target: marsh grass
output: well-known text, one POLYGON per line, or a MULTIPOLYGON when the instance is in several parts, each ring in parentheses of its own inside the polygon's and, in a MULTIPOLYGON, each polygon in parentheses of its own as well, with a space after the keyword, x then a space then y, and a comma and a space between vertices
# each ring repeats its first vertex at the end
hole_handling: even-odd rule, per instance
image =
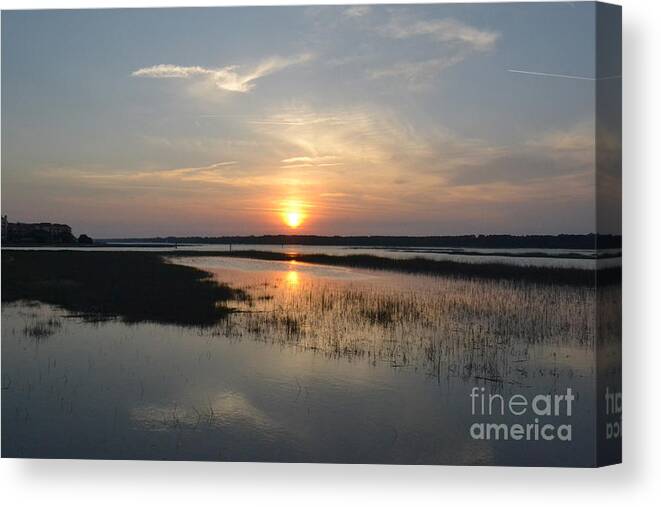
MULTIPOLYGON (((340 255, 285 253, 253 250, 219 251, 180 251, 167 253, 171 257, 225 257, 244 258, 271 261, 293 261, 316 264, 398 272, 413 274, 422 274, 463 279, 496 280, 507 280, 522 283, 531 283, 549 285, 563 285, 589 287, 595 285, 595 270, 578 268, 551 266, 533 266, 499 263, 473 263, 431 259, 422 257, 408 258, 404 259, 371 255, 340 255)), ((601 283, 606 284, 616 283, 621 277, 621 267, 609 267, 599 270, 601 283)))
MULTIPOLYGON (((595 288, 562 285, 524 284, 508 281, 478 280, 397 275, 365 281, 350 281, 304 277, 295 288, 289 287, 284 273, 252 274, 254 281, 241 287, 251 294, 250 304, 238 304, 239 312, 232 315, 217 328, 216 333, 233 337, 247 337, 283 346, 287 345, 315 351, 334 358, 365 359, 373 363, 384 362, 392 366, 419 369, 438 379, 445 377, 478 378, 487 382, 526 384, 532 376, 558 374, 552 353, 548 358, 549 368, 532 371, 533 356, 540 350, 568 350, 560 364, 575 350, 589 351, 595 344, 595 288)), ((225 279, 245 280, 246 274, 233 275, 230 270, 223 270, 216 275, 225 279)))
MULTIPOLYGON (((295 284, 282 272, 260 272, 220 269, 212 274, 192 266, 167 261, 153 252, 71 252, 3 251, 2 301, 34 300, 56 305, 95 323, 115 316, 128 323, 147 321, 210 328, 211 334, 240 339, 246 338, 314 351, 328 357, 356 359, 421 370, 436 378, 450 377, 475 378, 494 383, 526 383, 532 375, 557 375, 558 357, 552 357, 549 368, 533 371, 529 365, 541 362, 532 356, 542 350, 593 350, 597 324, 614 335, 618 325, 606 319, 598 319, 595 284, 572 284, 475 277, 390 273, 359 280, 344 280, 297 274, 295 284)), ((57 330, 57 323, 36 321, 27 323, 23 334, 43 339, 57 330)), ((599 306, 605 316, 617 303, 617 289, 600 289, 599 306)), ((337 259, 358 258, 371 256, 346 256, 337 259)), ((260 257, 273 255, 268 252, 258 252, 260 257)))
MULTIPOLYGON (((214 281, 209 273, 192 267, 167 263, 158 255, 148 252, 11 251, 4 250, 2 254, 2 302, 12 302, 22 300, 53 304, 91 320, 101 321, 109 317, 117 317, 128 323, 142 322, 146 321, 196 326, 210 326, 228 314, 227 301, 246 298, 245 292, 214 281)), ((41 333, 41 327, 34 332, 41 333)))

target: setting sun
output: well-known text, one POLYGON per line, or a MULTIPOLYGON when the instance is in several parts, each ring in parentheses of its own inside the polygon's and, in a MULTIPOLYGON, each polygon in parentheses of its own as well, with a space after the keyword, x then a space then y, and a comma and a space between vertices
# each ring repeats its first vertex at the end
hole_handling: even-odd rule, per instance
POLYGON ((295 211, 285 212, 285 221, 288 226, 292 228, 297 228, 302 222, 303 217, 301 213, 295 211))
POLYGON ((281 214, 282 219, 287 226, 293 229, 298 228, 302 224, 306 217, 305 213, 303 211, 304 206, 300 201, 294 200, 289 200, 282 203, 281 214))

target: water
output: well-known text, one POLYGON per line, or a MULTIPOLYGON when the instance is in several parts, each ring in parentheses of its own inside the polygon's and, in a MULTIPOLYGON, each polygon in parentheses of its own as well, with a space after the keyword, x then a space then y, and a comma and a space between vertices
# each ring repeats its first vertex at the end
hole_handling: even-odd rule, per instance
MULTIPOLYGON (((587 465, 593 461, 594 289, 517 286, 511 283, 464 281, 292 263, 220 258, 176 259, 212 271, 217 278, 249 291, 251 302, 233 304, 238 311, 209 330, 147 323, 128 326, 120 321, 88 322, 49 306, 24 303, 2 306, 2 447, 4 456, 139 459, 535 465, 587 465), (473 423, 488 420, 471 414, 470 390, 477 386, 489 394, 533 396, 540 393, 564 393, 569 386, 577 396, 572 417, 556 417, 553 423, 572 423, 573 442, 473 440, 468 432, 473 423)), ((498 422, 523 422, 511 415, 498 422)))
MULTIPOLYGON (((394 258, 408 258, 421 257, 439 260, 449 260, 459 262, 512 264, 530 266, 571 267, 586 269, 595 269, 596 264, 600 267, 608 267, 620 264, 620 249, 602 250, 600 252, 614 257, 595 260, 593 250, 567 249, 500 249, 413 247, 349 247, 335 246, 238 244, 231 246, 232 251, 251 250, 298 254, 316 254, 343 255, 360 254, 394 258)), ((114 243, 107 246, 96 246, 93 250, 106 251, 152 251, 165 252, 179 250, 202 251, 230 251, 230 245, 213 245, 187 244, 173 245, 144 243, 139 246, 129 243, 114 243)), ((10 247, 5 249, 86 250, 91 247, 64 246, 48 246, 46 247, 10 247)))

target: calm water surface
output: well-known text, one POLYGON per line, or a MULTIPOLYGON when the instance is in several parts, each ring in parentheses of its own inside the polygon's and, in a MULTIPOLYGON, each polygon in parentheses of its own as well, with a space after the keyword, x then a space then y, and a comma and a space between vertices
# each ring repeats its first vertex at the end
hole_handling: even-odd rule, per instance
MULTIPOLYGON (((621 262, 619 249, 601 250, 601 254, 609 254, 617 257, 595 260, 593 250, 570 249, 537 249, 533 248, 517 249, 440 248, 432 247, 354 247, 334 246, 239 244, 231 246, 231 251, 251 250, 298 254, 314 254, 343 255, 362 254, 401 259, 420 257, 438 260, 449 260, 457 262, 480 263, 496 263, 532 266, 571 267, 586 269, 594 269, 597 262, 599 267, 617 266, 621 262), (546 257, 536 257, 529 254, 542 254, 546 257)), ((177 246, 162 244, 143 244, 139 246, 129 243, 113 243, 112 246, 97 246, 92 250, 105 251, 152 251, 165 252, 179 250, 202 251, 229 251, 230 246, 218 244, 182 244, 177 246)), ((25 247, 10 247, 6 249, 84 250, 88 251, 90 247, 69 246, 25 247)))
POLYGON ((152 324, 127 325, 117 320, 91 323, 53 307, 25 303, 2 306, 2 451, 4 456, 207 460, 473 464, 587 464, 592 460, 593 348, 594 331, 590 289, 516 287, 508 283, 453 281, 436 278, 289 263, 240 259, 199 258, 176 260, 212 271, 217 278, 250 291, 252 301, 235 305, 236 312, 213 328, 200 329, 152 324), (471 415, 470 391, 475 385, 505 396, 513 394, 564 393, 568 386, 577 394, 571 442, 480 441, 469 438, 469 425, 482 419, 471 415))

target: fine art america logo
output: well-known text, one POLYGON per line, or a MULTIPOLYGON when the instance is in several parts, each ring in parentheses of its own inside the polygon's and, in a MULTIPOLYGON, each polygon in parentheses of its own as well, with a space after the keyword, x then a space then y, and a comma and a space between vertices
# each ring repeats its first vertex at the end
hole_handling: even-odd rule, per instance
POLYGON ((605 398, 606 428, 605 428, 607 440, 617 439, 621 438, 622 395, 621 391, 613 391, 608 387, 606 387, 604 398, 605 398))
POLYGON ((473 387, 470 393, 472 416, 482 418, 507 418, 507 422, 474 422, 470 428, 471 439, 480 440, 503 440, 548 441, 557 440, 569 442, 572 440, 572 424, 557 424, 558 418, 572 417, 572 407, 575 397, 571 388, 567 388, 566 394, 539 394, 529 398, 521 393, 506 397, 499 394, 487 394, 484 387, 473 387))

